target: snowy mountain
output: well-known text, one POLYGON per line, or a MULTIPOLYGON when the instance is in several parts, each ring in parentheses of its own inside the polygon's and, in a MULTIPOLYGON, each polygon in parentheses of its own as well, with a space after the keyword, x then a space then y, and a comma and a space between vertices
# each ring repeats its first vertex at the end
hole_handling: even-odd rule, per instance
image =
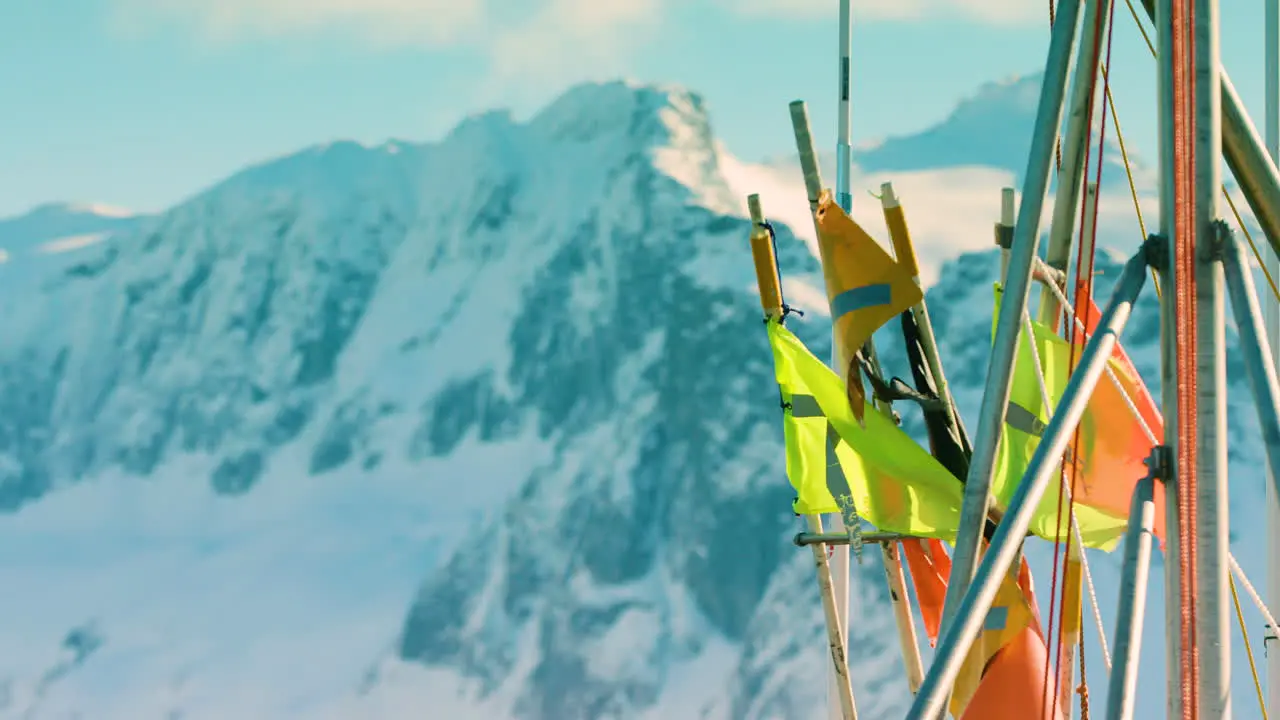
POLYGON ((141 217, 129 211, 104 205, 84 204, 50 203, 38 207, 19 217, 0 220, 0 246, 9 254, 33 251, 49 253, 87 244, 106 235, 127 230, 135 226, 141 217))
MULTIPOLYGON (((819 356, 830 351, 799 174, 738 161, 719 148, 701 98, 681 89, 614 83, 577 86, 525 123, 499 112, 469 118, 438 143, 330 144, 247 169, 181 205, 55 262, 9 265, 34 275, 20 302, 0 305, 0 454, 0 648, 0 718, 529 718, 821 718, 826 655, 811 556, 789 544, 798 527, 784 475, 777 398, 746 240, 745 193, 758 192, 775 220, 789 300, 810 313, 793 325, 819 356)), ((988 249, 1001 186, 1012 180, 1002 148, 962 166, 858 173, 859 192, 893 177, 934 283, 928 298, 956 393, 971 427, 985 372, 996 256, 988 249)), ((881 568, 871 552, 853 581, 851 663, 861 715, 899 717, 908 704, 881 568)), ((1260 451, 1253 413, 1232 405, 1233 503, 1242 565, 1258 575, 1260 451)), ((1125 342, 1150 382, 1155 382, 1153 295, 1136 314, 1125 342)), ((1103 245, 1133 249, 1136 229, 1118 198, 1104 199, 1103 245)), ((1113 605, 1119 556, 1098 556, 1094 571, 1105 612, 1113 605)), ((905 375, 892 324, 879 336, 886 365, 905 375)), ((1159 646, 1148 645, 1143 682, 1160 683, 1159 646)), ((1101 657, 1091 656, 1093 698, 1105 696, 1101 657)), ((878 235, 884 226, 868 201, 855 212, 878 235)), ((1247 717, 1247 679, 1237 672, 1237 712, 1247 717)), ((1157 596, 1146 622, 1156 642, 1163 616, 1157 596)), ((1100 295, 1118 266, 1100 257, 1100 295)), ((1043 544, 1031 556, 1047 568, 1043 544)))
MULTIPOLYGON (((963 97, 943 121, 918 133, 884 138, 865 143, 853 149, 853 161, 863 173, 874 175, 899 175, 904 173, 950 171, 978 168, 998 169, 1010 173, 1013 185, 1020 188, 1026 171, 1043 75, 1037 72, 989 82, 963 97)), ((1139 192, 1146 196, 1154 192, 1155 167, 1128 146, 1123 153, 1117 140, 1113 119, 1108 115, 1104 144, 1102 183, 1104 193, 1116 193, 1128 196, 1130 192, 1124 165, 1125 152, 1139 192)), ((1101 131, 1100 121, 1104 95, 1098 89, 1088 168, 1091 183, 1097 174, 1097 144, 1101 131)), ((772 160, 769 164, 789 174, 798 173, 798 161, 791 156, 772 160)), ((821 160, 826 167, 834 168, 833 149, 820 151, 821 160)), ((1065 106, 1059 131, 1065 135, 1069 118, 1069 106, 1065 106)))

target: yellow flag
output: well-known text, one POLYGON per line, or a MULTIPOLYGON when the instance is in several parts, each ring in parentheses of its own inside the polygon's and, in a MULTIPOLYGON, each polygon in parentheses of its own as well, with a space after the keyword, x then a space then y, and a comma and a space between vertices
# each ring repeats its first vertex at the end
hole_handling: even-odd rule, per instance
POLYGON ((846 380, 851 405, 856 418, 863 419, 864 395, 858 366, 850 364, 858 350, 887 322, 920 302, 923 298, 921 290, 914 281, 911 268, 895 260, 833 201, 829 192, 823 192, 815 212, 822 265, 835 333, 837 366, 846 380))
POLYGON ((868 413, 863 427, 854 419, 842 380, 829 368, 814 356, 794 334, 772 318, 767 325, 773 352, 776 376, 783 400, 788 476, 798 494, 794 510, 800 514, 841 512, 847 518, 854 513, 881 530, 949 540, 954 538, 962 502, 962 484, 892 421, 878 413, 868 413))
MULTIPOLYGON (((1112 381, 1104 376, 1095 390, 1079 426, 1081 479, 1076 484, 1074 511, 1084 546, 1111 551, 1126 529, 1128 501, 1134 484, 1141 476, 1128 467, 1142 468, 1142 453, 1150 448, 1112 381), (1113 455, 1132 460, 1117 471, 1113 455)), ((1033 321, 1035 354, 1031 338, 1020 332, 1002 441, 998 451, 992 492, 998 506, 1006 508, 1020 483, 1050 419, 1051 412, 1065 392, 1073 356, 1070 343, 1044 325, 1033 321), (1052 407, 1046 407, 1042 397, 1047 393, 1052 407), (1043 374, 1035 372, 1037 355, 1043 374)), ((1048 540, 1068 539, 1066 504, 1058 505, 1063 486, 1058 472, 1039 503, 1030 527, 1032 533, 1048 540)), ((996 285, 993 324, 998 317, 1002 290, 996 285)), ((1123 373, 1123 369, 1115 359, 1110 360, 1112 369, 1123 373)), ((1071 458, 1076 449, 1068 446, 1066 458, 1071 458)))

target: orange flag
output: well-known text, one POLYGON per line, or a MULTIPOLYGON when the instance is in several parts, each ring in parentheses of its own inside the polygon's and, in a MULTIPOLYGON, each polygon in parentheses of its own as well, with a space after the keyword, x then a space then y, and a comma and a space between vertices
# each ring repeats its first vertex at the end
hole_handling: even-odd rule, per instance
MULTIPOLYGON (((1102 378, 1088 409, 1097 422, 1106 424, 1108 432, 1096 434, 1096 441, 1081 454, 1088 464, 1076 483, 1075 500, 1128 518, 1135 484, 1148 473, 1144 461, 1150 454, 1153 444, 1136 419, 1125 397, 1132 401, 1143 421, 1154 435, 1156 445, 1164 442, 1162 415, 1153 397, 1121 344, 1117 343, 1113 351, 1111 366, 1125 392, 1121 393, 1109 377, 1102 378)), ((1073 323, 1073 341, 1080 349, 1097 328, 1102 315, 1093 299, 1088 298, 1081 321, 1087 332, 1081 332, 1080 326, 1073 323)), ((1163 483, 1156 483, 1154 488, 1155 516, 1155 533, 1162 543, 1165 537, 1165 495, 1163 483)))
POLYGON ((844 378, 855 419, 862 423, 865 410, 865 398, 860 369, 854 356, 879 328, 923 300, 922 290, 914 281, 911 267, 896 260, 836 204, 827 190, 820 196, 815 215, 822 266, 835 334, 836 371, 844 378))
MULTIPOLYGON (((953 691, 950 709, 954 717, 969 720, 976 718, 1061 718, 1060 714, 1051 712, 1037 715, 1027 709, 1040 705, 1049 654, 1043 639, 1029 566, 1023 558, 1016 576, 1005 577, 987 616, 983 631, 971 649, 953 691), (1005 704, 1016 698, 1019 704, 991 715, 1003 696, 1005 704)), ((943 542, 932 539, 911 539, 902 543, 930 646, 936 646, 951 562, 943 542)))

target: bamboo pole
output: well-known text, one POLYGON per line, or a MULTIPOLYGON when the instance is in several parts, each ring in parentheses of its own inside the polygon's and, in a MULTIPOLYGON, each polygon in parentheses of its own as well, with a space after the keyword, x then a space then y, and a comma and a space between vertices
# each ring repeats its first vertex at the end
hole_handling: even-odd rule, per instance
MULTIPOLYGON (((825 544, 812 544, 812 549, 820 596, 824 610, 836 697, 844 720, 857 720, 857 715, 847 663, 845 625, 838 611, 837 596, 825 544)), ((756 271, 762 309, 767 319, 779 321, 783 318, 782 293, 773 239, 764 225, 765 221, 758 194, 748 196, 748 205, 753 225, 750 240, 754 264, 756 271)), ((823 524, 820 515, 805 515, 809 533, 823 534, 823 524)))
MULTIPOLYGON (((816 236, 820 231, 815 214, 823 188, 821 176, 806 106, 803 101, 793 101, 789 107, 797 149, 816 236)), ((847 625, 850 570, 850 552, 847 544, 833 548, 830 560, 833 566, 832 577, 835 589, 837 612, 843 626, 847 625)), ((834 319, 832 317, 832 354, 831 365, 839 375, 845 373, 850 359, 842 356, 842 346, 836 333, 834 319)), ((829 714, 834 712, 835 704, 834 700, 842 690, 838 687, 839 679, 834 675, 830 675, 828 685, 828 700, 829 714)), ((847 530, 843 516, 837 513, 832 520, 837 531, 847 530)), ((821 258, 825 265, 827 258, 821 258)), ((874 347, 871 351, 874 358, 874 347)))

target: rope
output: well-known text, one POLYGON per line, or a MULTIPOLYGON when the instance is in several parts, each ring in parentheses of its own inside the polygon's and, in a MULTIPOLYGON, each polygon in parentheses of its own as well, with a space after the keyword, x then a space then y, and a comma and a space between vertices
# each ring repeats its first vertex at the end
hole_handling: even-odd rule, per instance
MULTIPOLYGON (((1105 98, 1111 113, 1113 127, 1115 128, 1121 157, 1124 167, 1133 205, 1139 226, 1141 241, 1145 241, 1148 236, 1137 189, 1113 96, 1109 86, 1109 64, 1103 64, 1102 69, 1104 81, 1105 98)), ((1149 271, 1151 275, 1156 294, 1158 299, 1162 297, 1162 293, 1157 270, 1153 266, 1149 271)))
POLYGON ((1176 386, 1176 460, 1179 470, 1177 500, 1180 627, 1179 647, 1181 704, 1184 717, 1193 719, 1198 716, 1200 655, 1198 644, 1199 596, 1198 547, 1194 540, 1198 535, 1198 418, 1196 413, 1199 396, 1198 376, 1195 365, 1195 350, 1198 345, 1195 215, 1194 210, 1197 119, 1195 115, 1196 89, 1193 77, 1196 9, 1193 0, 1174 0, 1170 7, 1172 88, 1172 147, 1173 193, 1172 262, 1175 310, 1173 322, 1176 386))
POLYGON ((1236 560, 1233 555, 1229 554, 1228 557, 1230 568, 1246 591, 1250 596, 1257 608, 1263 616, 1265 621, 1273 627, 1276 627, 1276 621, 1262 600, 1260 596, 1245 574, 1243 570, 1236 560))
MULTIPOLYGON (((1094 260, 1096 253, 1096 228, 1099 202, 1094 202, 1091 215, 1088 203, 1081 203, 1076 257, 1075 293, 1078 306, 1081 296, 1087 299, 1092 297, 1094 260)), ((1057 599, 1058 556, 1061 544, 1055 532, 1054 577, 1051 586, 1051 600, 1058 599, 1058 629, 1054 634, 1051 620, 1050 634, 1057 671, 1054 682, 1054 697, 1058 698, 1071 669, 1063 666, 1066 639, 1065 634, 1067 615, 1066 579, 1071 560, 1071 552, 1062 553, 1061 568, 1064 583, 1061 592, 1062 597, 1057 599)), ((1112 2, 1108 17, 1098 13, 1095 19, 1095 40, 1090 60, 1092 69, 1109 65, 1113 48, 1114 6, 1112 2), (1105 59, 1103 55, 1103 32, 1105 28, 1105 59)), ((1083 546, 1079 541, 1078 526, 1074 510, 1076 489, 1082 475, 1079 452, 1073 452, 1070 464, 1070 492, 1059 495, 1055 528, 1062 528, 1063 501, 1066 501, 1066 518, 1077 531, 1077 542, 1081 547, 1077 555, 1083 556, 1083 546)), ((1088 86, 1086 127, 1084 141, 1085 148, 1081 180, 1087 195, 1093 127, 1093 114, 1097 90, 1096 75, 1088 86)), ((1103 169, 1107 123, 1107 104, 1101 108, 1094 186, 1100 189, 1103 169)), ((1068 373, 1073 372, 1078 360, 1077 334, 1069 333, 1070 349, 1068 373)), ((1081 429, 1077 424, 1073 434, 1072 447, 1079 450, 1081 429)), ((1109 77, 1103 74, 1104 96, 1108 88, 1109 77)))
MULTIPOLYGON (((1096 628, 1098 632, 1100 645, 1106 670, 1110 674, 1112 667, 1112 658, 1110 653, 1096 592, 1087 560, 1087 557, 1082 547, 1080 555, 1082 573, 1087 588, 1096 628)), ((1079 532, 1077 527, 1077 537, 1079 532)))
MULTIPOLYGON (((1253 253, 1264 273, 1275 298, 1280 302, 1280 287, 1269 271, 1260 251, 1238 210, 1224 183, 1221 190, 1231 210, 1237 225, 1248 242, 1253 253)), ((1113 100, 1108 90, 1107 100, 1112 107, 1113 122, 1120 144, 1121 154, 1129 180, 1135 208, 1144 240, 1147 236, 1133 178, 1113 100)), ((1158 53, 1131 0, 1124 0, 1136 25, 1153 59, 1158 58, 1158 53)), ((1157 280, 1156 290, 1158 296, 1161 292, 1157 280)), ((1103 72, 1105 77, 1107 69, 1104 65, 1103 72)), ((1153 276, 1157 275, 1153 269, 1153 276)))
MULTIPOLYGON (((1109 673, 1112 667, 1112 661, 1096 591, 1089 566, 1078 523, 1078 517, 1073 515, 1070 519, 1072 525, 1070 529, 1076 542, 1083 576, 1088 593, 1105 665, 1109 673)), ((1024 311, 1023 330, 1032 340, 1030 344, 1031 354, 1042 402, 1047 410, 1053 405, 1044 378, 1042 361, 1034 340, 1034 332, 1029 313, 1024 311)), ((1064 491, 1068 496, 1072 496, 1072 489, 1068 486, 1065 476, 1060 476, 1064 491)), ((1065 303, 1059 302, 1064 307, 1070 307, 1065 303)), ((1054 289, 1060 293, 1055 284, 1054 289)))
POLYGON ((1234 579, 1228 575, 1229 585, 1237 617, 1241 630, 1258 699, 1263 720, 1268 718, 1266 704, 1248 634, 1245 627, 1245 622, 1234 579))
POLYGON ((1263 261, 1262 256, 1252 236, 1242 219, 1230 194, 1224 186, 1222 189, 1223 194, 1236 221, 1246 238, 1255 256, 1258 260, 1262 270, 1277 300, 1280 300, 1280 291, 1277 287, 1276 281, 1268 269, 1267 264, 1263 261))
POLYGON ((1081 682, 1076 691, 1080 696, 1081 720, 1089 720, 1090 716, 1089 709, 1089 698, 1083 637, 1081 635, 1079 646, 1079 662, 1081 677, 1081 682))
MULTIPOLYGON (((1129 391, 1120 381, 1113 368, 1108 364, 1105 372, 1116 386, 1127 407, 1149 441, 1153 446, 1159 444, 1158 438, 1139 410, 1129 391)), ((1233 555, 1229 554, 1228 558, 1232 572, 1237 576, 1265 620, 1274 627, 1279 626, 1233 555)), ((1047 285, 1055 295, 1058 302, 1067 312, 1083 333, 1085 326, 1060 290, 1053 284, 1047 285)), ((1047 390, 1042 375, 1037 375, 1042 389, 1042 396, 1047 397, 1047 390)), ((1037 350, 1033 343, 1032 348, 1033 357, 1038 367, 1040 362, 1037 350)), ((1109 671, 1111 663, 1108 658, 1107 663, 1109 671)), ((1104 659, 1106 647, 1104 642, 1104 659)), ((1087 564, 1085 568, 1087 574, 1087 564)), ((1025 319, 1030 320, 1029 316, 1025 319)))

